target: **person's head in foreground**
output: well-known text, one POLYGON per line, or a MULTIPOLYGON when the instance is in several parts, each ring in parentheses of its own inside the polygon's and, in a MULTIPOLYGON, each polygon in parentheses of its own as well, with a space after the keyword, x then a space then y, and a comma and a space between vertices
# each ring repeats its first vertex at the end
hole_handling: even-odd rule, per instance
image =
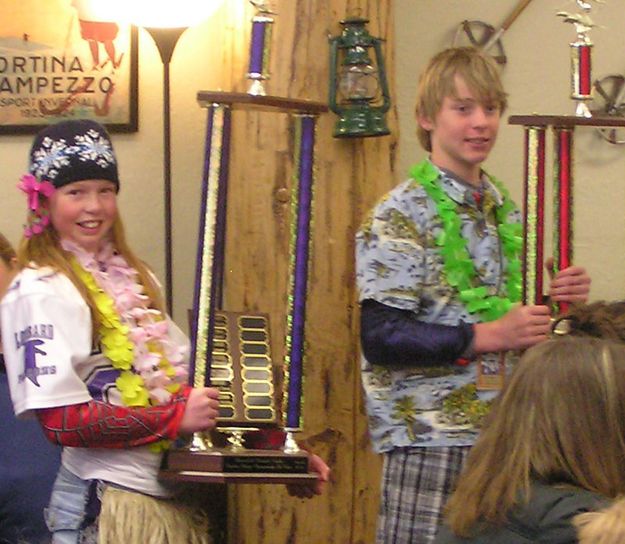
MULTIPOLYGON (((601 507, 601 498, 614 499, 625 492, 625 343, 625 303, 605 303, 601 302, 573 309, 568 316, 555 323, 553 338, 526 351, 494 406, 446 508, 446 525, 455 535, 472 538, 481 543, 480 535, 492 535, 505 526, 517 524, 530 531, 557 529, 576 534, 571 520, 575 514, 601 507)), ((455 542, 442 537, 436 542, 455 542)), ((555 536, 547 542, 559 542, 555 536)))

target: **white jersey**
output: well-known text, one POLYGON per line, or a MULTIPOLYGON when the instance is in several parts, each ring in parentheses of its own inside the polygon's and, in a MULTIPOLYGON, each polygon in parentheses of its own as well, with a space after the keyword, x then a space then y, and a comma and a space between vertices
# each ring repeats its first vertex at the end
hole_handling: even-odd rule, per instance
MULTIPOLYGON (((123 405, 115 381, 120 373, 98 349, 92 350, 92 327, 89 307, 66 275, 44 268, 36 269, 26 268, 16 276, 0 305, 3 344, 5 360, 15 414, 26 418, 33 410, 83 403, 94 399, 117 405, 123 405)), ((62 459, 63 466, 82 479, 101 479, 151 495, 168 496, 172 491, 156 479, 162 456, 150 451, 147 446, 126 449, 81 448, 64 447, 62 459)), ((169 337, 180 345, 188 346, 188 339, 169 318, 169 337)))

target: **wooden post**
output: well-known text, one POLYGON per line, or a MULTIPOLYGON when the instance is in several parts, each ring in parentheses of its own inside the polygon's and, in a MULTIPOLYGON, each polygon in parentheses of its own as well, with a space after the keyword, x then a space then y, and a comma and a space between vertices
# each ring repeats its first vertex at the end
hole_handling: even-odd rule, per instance
MULTIPOLYGON (((343 141, 332 138, 333 114, 321 115, 316 126, 315 189, 306 331, 306 366, 304 372, 303 432, 301 438, 332 467, 332 480, 323 496, 306 501, 290 497, 283 486, 258 485, 229 486, 228 539, 229 544, 274 544, 278 542, 370 543, 374 541, 380 479, 380 459, 371 452, 361 397, 358 324, 354 266, 354 236, 359 225, 376 200, 396 183, 393 171, 394 150, 397 140, 397 121, 391 113, 388 120, 393 135, 363 140, 343 141)), ((248 111, 232 119, 231 161, 224 287, 224 306, 234 311, 246 309, 268 311, 272 322, 272 346, 282 345, 285 334, 283 322, 288 270, 290 199, 292 191, 292 122, 286 117, 248 111)), ((339 21, 357 9, 370 20, 369 31, 385 39, 386 64, 392 67, 392 9, 390 0, 372 2, 341 0, 278 0, 272 38, 278 44, 272 56, 266 94, 326 102, 328 89, 328 33, 340 33, 339 21)), ((240 58, 247 58, 249 43, 242 43, 240 58)), ((284 353, 273 353, 273 361, 282 361, 284 353)), ((245 85, 245 70, 241 71, 241 80, 245 85)))

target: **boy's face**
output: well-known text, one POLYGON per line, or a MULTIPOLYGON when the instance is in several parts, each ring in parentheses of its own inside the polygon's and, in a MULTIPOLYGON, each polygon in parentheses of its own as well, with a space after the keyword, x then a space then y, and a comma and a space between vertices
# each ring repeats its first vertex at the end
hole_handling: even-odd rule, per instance
POLYGON ((445 97, 439 111, 433 120, 420 117, 419 122, 422 127, 430 132, 432 151, 431 157, 435 165, 449 170, 471 183, 479 184, 480 165, 487 157, 495 142, 498 131, 500 119, 499 107, 494 104, 482 104, 470 90, 461 76, 455 76, 456 97, 445 97))

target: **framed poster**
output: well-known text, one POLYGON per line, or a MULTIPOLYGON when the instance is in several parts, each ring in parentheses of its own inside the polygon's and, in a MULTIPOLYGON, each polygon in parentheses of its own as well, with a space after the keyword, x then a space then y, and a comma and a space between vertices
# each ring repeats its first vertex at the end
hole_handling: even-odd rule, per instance
POLYGON ((121 0, 2 0, 0 7, 0 134, 35 133, 43 125, 71 118, 90 118, 102 123, 111 131, 128 132, 138 131, 138 80, 137 29, 128 23, 116 22, 124 8, 121 0))

